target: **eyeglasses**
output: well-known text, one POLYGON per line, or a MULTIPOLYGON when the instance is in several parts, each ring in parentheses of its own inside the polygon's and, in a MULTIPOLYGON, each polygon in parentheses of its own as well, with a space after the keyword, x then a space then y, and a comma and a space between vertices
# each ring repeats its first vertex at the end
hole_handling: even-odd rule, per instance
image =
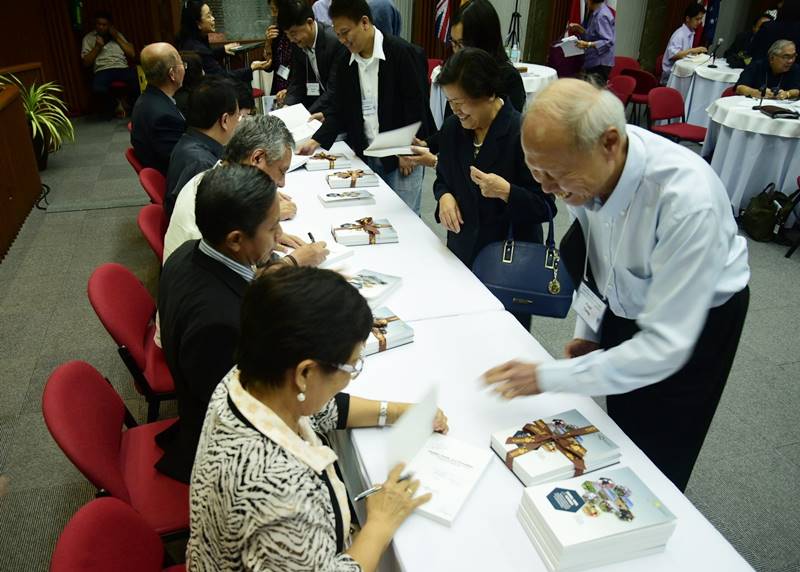
POLYGON ((796 59, 798 54, 794 53, 792 54, 783 54, 777 55, 777 57, 785 61, 792 61, 796 59))
POLYGON ((464 48, 464 45, 463 40, 452 39, 452 37, 450 41, 452 47, 455 51, 457 49, 459 50, 464 48))
POLYGON ((188 62, 183 61, 181 62, 176 64, 170 67, 170 69, 173 69, 178 67, 182 67, 187 70, 189 65, 188 62))
POLYGON ((341 371, 350 374, 351 380, 355 380, 359 376, 363 369, 364 365, 364 358, 362 354, 357 360, 354 365, 346 364, 337 364, 329 363, 327 364, 341 371))

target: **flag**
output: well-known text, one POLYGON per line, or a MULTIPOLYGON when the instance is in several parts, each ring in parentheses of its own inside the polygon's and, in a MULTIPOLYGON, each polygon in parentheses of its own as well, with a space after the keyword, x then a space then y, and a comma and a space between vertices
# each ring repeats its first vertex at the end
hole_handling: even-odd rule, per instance
POLYGON ((703 45, 704 31, 704 25, 708 18, 708 10, 709 0, 698 0, 698 4, 702 5, 706 10, 706 14, 703 21, 700 24, 695 31, 695 34, 693 43, 693 47, 697 47, 703 45))
POLYGON ((719 18, 720 10, 721 0, 708 0, 707 7, 707 11, 704 22, 703 35, 703 44, 710 45, 713 43, 717 24, 719 18))
POLYGON ((437 0, 435 15, 435 29, 437 38, 445 44, 449 39, 450 17, 450 4, 449 0, 437 0))

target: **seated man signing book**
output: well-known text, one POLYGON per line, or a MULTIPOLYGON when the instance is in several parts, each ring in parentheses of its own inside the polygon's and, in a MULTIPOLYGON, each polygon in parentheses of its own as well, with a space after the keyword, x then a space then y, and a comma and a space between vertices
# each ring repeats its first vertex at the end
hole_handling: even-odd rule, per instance
MULTIPOLYGON (((385 36, 373 25, 370 9, 366 0, 333 0, 330 9, 336 35, 352 55, 339 61, 335 103, 326 114, 325 122, 309 141, 301 147, 300 153, 311 154, 319 147, 329 149, 339 133, 345 132, 347 144, 360 156, 380 133, 425 121, 428 102, 423 87, 416 49, 411 44, 394 36, 385 36)), ((414 212, 419 213, 422 187, 423 167, 414 165, 403 157, 391 156, 379 159, 367 157, 366 162, 398 195, 414 212)))
POLYGON ((754 60, 745 68, 740 76, 736 86, 736 94, 758 98, 763 97, 767 99, 797 99, 800 95, 800 67, 795 63, 797 58, 797 50, 795 44, 789 40, 778 40, 769 48, 767 60, 754 60))

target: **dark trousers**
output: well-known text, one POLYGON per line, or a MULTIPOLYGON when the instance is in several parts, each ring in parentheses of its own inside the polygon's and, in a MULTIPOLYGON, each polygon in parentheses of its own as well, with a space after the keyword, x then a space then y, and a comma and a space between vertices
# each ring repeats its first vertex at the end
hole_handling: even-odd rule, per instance
POLYGON ((110 96, 111 84, 118 81, 123 82, 127 85, 126 94, 129 98, 129 102, 131 106, 139 94, 139 88, 138 79, 134 68, 113 68, 99 71, 93 75, 91 91, 102 98, 104 113, 113 115, 116 104, 116 100, 110 96))
MULTIPOLYGON (((725 386, 736 352, 749 304, 749 286, 720 306, 711 310, 689 361, 676 373, 660 382, 623 394, 606 397, 608 413, 621 428, 681 491, 685 489, 725 386)), ((612 348, 630 339, 639 330, 635 321, 617 317, 607 310, 602 325, 600 345, 603 349, 612 348)))

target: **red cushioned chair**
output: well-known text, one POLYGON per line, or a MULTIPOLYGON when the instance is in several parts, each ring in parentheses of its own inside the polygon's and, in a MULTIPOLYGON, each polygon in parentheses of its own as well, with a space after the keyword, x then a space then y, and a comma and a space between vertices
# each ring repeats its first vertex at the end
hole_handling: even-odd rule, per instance
POLYGON ((648 95, 652 89, 658 87, 659 83, 653 74, 641 69, 624 69, 620 74, 632 77, 636 82, 636 86, 630 100, 634 105, 634 121, 637 125, 639 121, 639 110, 641 106, 647 111, 648 101, 648 95))
POLYGON ((146 193, 150 199, 152 203, 162 206, 167 189, 167 185, 165 177, 156 169, 145 167, 138 172, 140 183, 146 193))
POLYGON ((143 394, 148 404, 147 421, 157 420, 161 401, 175 399, 175 385, 161 349, 153 340, 155 328, 153 319, 156 309, 153 299, 139 280, 124 266, 112 262, 100 266, 93 272, 88 281, 88 298, 102 324, 117 344, 120 356, 133 377, 135 387, 139 393, 143 394))
POLYGON ((253 99, 257 99, 263 97, 265 94, 264 90, 257 88, 252 88, 252 95, 253 99))
POLYGON ((73 516, 62 531, 51 558, 50 572, 142 572, 182 572, 186 569, 184 564, 162 568, 164 549, 161 540, 137 512, 120 500, 113 498, 100 498, 89 502, 73 516))
POLYGON ((622 71, 626 69, 641 69, 641 66, 637 60, 633 58, 621 56, 616 56, 614 59, 614 65, 609 75, 609 79, 613 78, 621 74, 622 71))
POLYGON ((614 93, 622 102, 626 107, 630 100, 636 85, 636 80, 629 76, 623 75, 619 75, 608 80, 608 89, 614 93))
POLYGON ((725 89, 720 96, 721 98, 735 96, 736 94, 736 86, 734 85, 735 86, 730 86, 725 89))
POLYGON ((431 83, 431 75, 434 69, 438 66, 442 64, 443 60, 435 58, 429 58, 427 61, 428 68, 428 72, 427 77, 429 86, 431 83))
POLYGON ((700 143, 704 141, 706 134, 706 128, 690 124, 685 122, 683 97, 678 90, 667 87, 656 87, 649 92, 649 117, 651 122, 662 120, 668 121, 678 118, 679 122, 655 126, 651 124, 650 130, 677 141, 684 140, 700 143))
POLYGON ((168 226, 168 221, 163 206, 159 204, 145 205, 141 210, 137 218, 137 223, 143 235, 158 259, 160 265, 163 259, 164 243, 164 239, 168 226))
MULTIPOLYGON (((99 496, 112 496, 128 504, 142 516, 151 530, 168 539, 184 535, 189 526, 189 486, 160 473, 153 467, 163 453, 154 440, 156 436, 176 421, 168 420, 136 426, 122 400, 105 378, 87 362, 71 361, 56 368, 47 381, 43 394, 42 406, 45 423, 57 444, 76 467, 99 491, 99 496)), ((96 538, 97 544, 102 544, 103 538, 96 538)))
POLYGON ((128 161, 138 175, 142 171, 144 167, 141 163, 136 156, 133 147, 128 147, 125 152, 125 156, 128 161))

